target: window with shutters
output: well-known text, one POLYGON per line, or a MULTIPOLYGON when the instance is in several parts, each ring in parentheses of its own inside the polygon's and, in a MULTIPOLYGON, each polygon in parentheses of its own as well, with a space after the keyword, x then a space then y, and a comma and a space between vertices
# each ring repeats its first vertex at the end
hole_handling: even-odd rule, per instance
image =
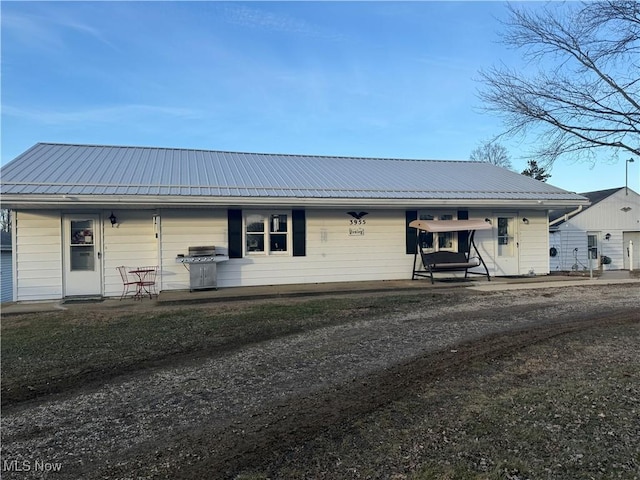
POLYGON ((291 216, 289 212, 246 211, 244 216, 245 222, 245 251, 247 255, 288 255, 290 251, 290 233, 291 229, 290 220, 291 216))
MULTIPOLYGON (((437 233, 425 232, 421 232, 419 240, 421 248, 424 252, 447 251, 457 251, 458 247, 458 232, 441 232, 437 233)), ((450 212, 442 211, 429 212, 425 211, 419 211, 417 217, 421 220, 437 221, 442 220, 452 220, 456 219, 455 214, 450 212)))

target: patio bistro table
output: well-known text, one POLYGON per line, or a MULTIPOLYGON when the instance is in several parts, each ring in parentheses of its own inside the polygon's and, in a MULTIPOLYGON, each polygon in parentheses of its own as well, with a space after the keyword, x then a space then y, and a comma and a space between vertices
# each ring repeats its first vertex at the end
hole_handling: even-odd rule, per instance
POLYGON ((140 268, 133 270, 129 271, 129 273, 136 275, 138 279, 136 282, 137 288, 135 295, 133 297, 134 299, 141 300, 144 296, 148 295, 151 300, 152 296, 151 290, 146 287, 151 286, 152 282, 146 279, 150 273, 155 272, 155 268, 140 268))

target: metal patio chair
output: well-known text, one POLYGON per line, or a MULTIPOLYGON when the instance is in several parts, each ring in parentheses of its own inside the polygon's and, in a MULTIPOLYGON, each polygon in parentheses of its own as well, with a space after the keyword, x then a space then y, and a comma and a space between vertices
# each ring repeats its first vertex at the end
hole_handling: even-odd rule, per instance
POLYGON ((129 276, 128 269, 125 265, 116 267, 120 274, 122 280, 123 286, 123 291, 120 300, 122 300, 131 290, 135 294, 138 290, 138 283, 137 279, 135 279, 129 276))

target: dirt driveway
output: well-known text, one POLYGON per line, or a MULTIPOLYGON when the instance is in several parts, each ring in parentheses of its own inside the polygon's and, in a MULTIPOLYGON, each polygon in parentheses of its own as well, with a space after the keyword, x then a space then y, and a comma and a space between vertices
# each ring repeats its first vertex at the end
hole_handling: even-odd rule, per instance
POLYGON ((65 395, 54 396, 4 409, 2 418, 3 460, 17 460, 17 465, 48 465, 55 473, 32 468, 22 472, 3 471, 3 478, 230 478, 260 459, 264 452, 284 449, 310 438, 323 429, 355 414, 371 411, 407 392, 413 383, 463 368, 471 358, 503 356, 528 344, 589 327, 609 323, 637 322, 640 297, 636 285, 570 287, 507 292, 463 292, 437 300, 428 308, 379 318, 373 311, 365 321, 360 315, 352 322, 254 344, 214 357, 145 371, 65 395))

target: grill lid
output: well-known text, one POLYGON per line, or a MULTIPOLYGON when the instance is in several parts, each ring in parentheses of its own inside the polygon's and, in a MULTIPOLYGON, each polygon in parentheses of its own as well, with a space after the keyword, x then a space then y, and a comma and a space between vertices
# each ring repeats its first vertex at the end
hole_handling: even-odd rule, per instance
POLYGON ((189 246, 188 249, 188 255, 193 257, 206 256, 215 256, 215 246, 189 246))

